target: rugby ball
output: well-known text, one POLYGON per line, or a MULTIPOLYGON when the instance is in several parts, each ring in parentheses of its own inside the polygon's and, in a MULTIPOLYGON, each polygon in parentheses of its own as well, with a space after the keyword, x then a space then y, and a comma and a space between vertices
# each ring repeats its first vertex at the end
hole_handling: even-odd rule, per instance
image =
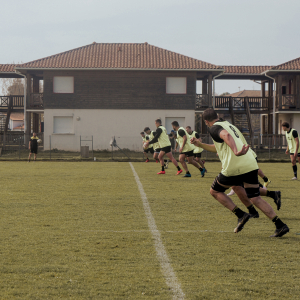
POLYGON ((43 140, 39 139, 38 138, 37 143, 41 144, 39 143, 42 143, 42 141, 43 140))

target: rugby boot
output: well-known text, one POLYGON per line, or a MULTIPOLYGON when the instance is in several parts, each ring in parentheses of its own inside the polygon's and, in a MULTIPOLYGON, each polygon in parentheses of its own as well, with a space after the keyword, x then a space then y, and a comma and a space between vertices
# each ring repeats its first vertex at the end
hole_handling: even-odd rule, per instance
POLYGON ((289 227, 285 224, 284 226, 278 229, 276 229, 274 234, 269 237, 281 237, 287 233, 289 232, 289 227))
POLYGON ((281 192, 279 191, 275 191, 275 194, 274 201, 277 206, 277 210, 280 210, 281 206, 281 192))
POLYGON ((236 228, 234 230, 235 233, 237 233, 242 230, 247 221, 250 219, 250 214, 246 213, 244 213, 243 217, 239 218, 238 220, 238 224, 236 228))
POLYGON ((163 174, 165 174, 165 171, 161 171, 157 173, 158 175, 163 174))
POLYGON ((176 172, 178 173, 175 175, 178 175, 182 173, 183 172, 182 169, 176 172))

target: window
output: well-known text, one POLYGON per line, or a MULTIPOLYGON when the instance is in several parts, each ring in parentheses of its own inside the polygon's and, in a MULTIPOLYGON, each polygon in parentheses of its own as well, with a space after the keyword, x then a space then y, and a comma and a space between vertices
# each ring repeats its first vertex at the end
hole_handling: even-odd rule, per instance
POLYGON ((74 93, 74 77, 68 76, 54 76, 53 79, 53 93, 74 93))
POLYGON ((74 133, 73 124, 73 117, 71 116, 55 116, 53 120, 53 133, 63 133, 67 134, 70 133, 74 133))
POLYGON ((186 77, 167 77, 166 80, 166 93, 169 94, 186 94, 187 92, 187 81, 186 77))

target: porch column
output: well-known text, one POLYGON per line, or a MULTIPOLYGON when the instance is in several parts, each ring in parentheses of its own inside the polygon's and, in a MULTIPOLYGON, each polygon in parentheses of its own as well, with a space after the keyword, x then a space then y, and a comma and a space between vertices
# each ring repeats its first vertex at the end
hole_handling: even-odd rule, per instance
POLYGON ((278 75, 277 78, 277 87, 278 103, 279 101, 278 105, 280 111, 282 108, 282 75, 278 75))
POLYGON ((33 93, 39 93, 39 79, 37 77, 33 77, 33 93))
POLYGON ((299 109, 300 107, 300 75, 296 75, 295 78, 295 86, 296 102, 296 108, 299 109))
POLYGON ((261 92, 263 99, 265 96, 265 83, 263 80, 261 83, 261 92))
POLYGON ((33 127, 33 132, 38 133, 39 131, 39 114, 35 113, 32 114, 33 120, 32 119, 33 127))
POLYGON ((31 113, 27 111, 30 107, 30 103, 31 91, 31 78, 32 78, 30 74, 28 74, 26 75, 27 79, 26 81, 27 83, 26 94, 26 120, 24 126, 25 127, 24 130, 25 135, 24 140, 26 148, 28 145, 31 132, 31 113))
POLYGON ((212 98, 212 74, 209 74, 208 77, 208 95, 209 103, 209 107, 213 107, 212 98))
POLYGON ((202 94, 207 94, 207 77, 204 77, 202 80, 202 94))
POLYGON ((268 109, 271 110, 273 109, 273 82, 274 81, 270 80, 268 82, 268 94, 269 102, 268 109))

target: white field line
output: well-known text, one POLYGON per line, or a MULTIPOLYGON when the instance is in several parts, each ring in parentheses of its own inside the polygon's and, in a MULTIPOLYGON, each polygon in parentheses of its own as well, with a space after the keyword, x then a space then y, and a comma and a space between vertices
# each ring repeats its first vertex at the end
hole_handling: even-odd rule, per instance
POLYGON ((131 162, 129 162, 130 165, 140 192, 146 216, 148 221, 148 225, 153 237, 157 254, 158 259, 160 263, 163 275, 165 277, 166 283, 171 290, 174 299, 184 299, 184 294, 181 288, 180 284, 172 267, 166 251, 161 239, 160 233, 155 223, 155 220, 151 212, 151 209, 147 197, 145 193, 141 182, 131 162))
MULTIPOLYGON (((217 233, 231 233, 234 231, 223 231, 205 230, 184 230, 172 231, 168 230, 166 231, 162 231, 160 232, 167 233, 204 233, 208 232, 217 233)), ((143 232, 148 232, 149 230, 111 230, 80 230, 78 231, 89 232, 98 232, 107 233, 111 232, 112 233, 120 233, 143 232)))

